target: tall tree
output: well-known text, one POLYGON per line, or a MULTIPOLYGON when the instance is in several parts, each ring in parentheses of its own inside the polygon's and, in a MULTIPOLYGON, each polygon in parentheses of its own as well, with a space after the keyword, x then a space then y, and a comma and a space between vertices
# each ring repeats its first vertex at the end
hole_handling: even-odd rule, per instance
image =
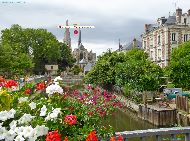
POLYGON ((61 70, 65 70, 67 66, 68 67, 72 67, 75 61, 76 61, 73 57, 71 51, 71 50, 65 43, 61 43, 60 41, 60 52, 61 56, 59 60, 58 61, 59 67, 61 70))
POLYGON ((188 41, 183 44, 179 45, 178 48, 173 49, 171 57, 170 65, 169 63, 168 70, 169 76, 175 85, 177 87, 181 87, 187 90, 189 90, 190 88, 190 82, 189 84, 190 76, 190 41, 188 41))
POLYGON ((45 68, 45 64, 53 64, 57 63, 57 60, 60 59, 60 46, 59 42, 53 34, 44 29, 37 29, 27 28, 25 29, 18 25, 13 25, 10 29, 6 29, 2 31, 2 46, 8 45, 12 49, 15 54, 22 53, 29 55, 35 65, 34 66, 34 70, 36 73, 40 72, 44 72, 45 68))

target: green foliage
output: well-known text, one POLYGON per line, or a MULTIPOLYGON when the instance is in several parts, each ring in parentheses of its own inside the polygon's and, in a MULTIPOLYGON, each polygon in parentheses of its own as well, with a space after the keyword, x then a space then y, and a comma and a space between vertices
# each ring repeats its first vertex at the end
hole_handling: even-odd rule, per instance
POLYGON ((85 77, 85 82, 91 84, 102 85, 102 86, 110 84, 116 84, 119 86, 127 86, 127 89, 131 89, 139 91, 143 91, 146 90, 148 91, 157 90, 157 89, 161 82, 159 77, 163 75, 163 73, 160 67, 148 60, 148 55, 142 50, 136 49, 132 49, 132 50, 125 52, 111 52, 109 49, 104 55, 100 56, 96 64, 93 68, 85 77))
POLYGON ((60 50, 61 56, 59 60, 58 61, 60 71, 61 70, 65 70, 67 66, 68 67, 72 67, 74 62, 75 62, 75 60, 72 55, 71 53, 71 49, 64 43, 60 43, 60 50))
POLYGON ((108 51, 98 58, 98 60, 93 68, 85 77, 85 83, 87 83, 92 84, 105 86, 110 84, 114 85, 115 83, 115 66, 119 63, 125 62, 126 57, 125 54, 126 53, 112 52, 110 51, 112 50, 108 50, 108 51))
POLYGON ((6 90, 2 91, 0 91, 0 111, 9 110, 10 110, 11 106, 12 100, 11 96, 6 92, 6 90))
POLYGON ((176 87, 182 87, 182 88, 187 90, 190 89, 190 82, 189 84, 190 76, 190 42, 185 42, 185 43, 178 46, 178 48, 173 49, 171 57, 171 61, 168 68, 168 72, 170 77, 172 81, 172 83, 174 83, 176 87))
POLYGON ((9 73, 22 73, 30 71, 34 66, 34 70, 36 73, 45 71, 44 68, 45 64, 56 64, 57 60, 61 58, 60 49, 60 44, 59 42, 53 34, 44 29, 37 29, 27 28, 25 29, 18 25, 13 25, 10 29, 6 29, 1 31, 2 32, 1 41, 1 50, 4 52, 1 52, 0 59, 6 60, 1 62, 0 63, 3 66, 1 71, 9 73))
POLYGON ((77 65, 74 65, 71 69, 71 73, 72 71, 74 75, 78 75, 81 71, 82 73, 82 69, 77 65))
POLYGON ((173 49, 171 57, 171 61, 168 68, 168 72, 169 76, 171 79, 173 84, 177 87, 182 87, 182 88, 187 90, 190 89, 190 82, 189 84, 190 76, 190 42, 185 42, 185 43, 178 46, 178 48, 173 49))

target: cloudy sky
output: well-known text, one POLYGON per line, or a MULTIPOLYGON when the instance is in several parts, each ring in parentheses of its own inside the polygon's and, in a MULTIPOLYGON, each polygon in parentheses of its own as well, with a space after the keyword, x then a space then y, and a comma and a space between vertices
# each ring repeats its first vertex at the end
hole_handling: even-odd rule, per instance
MULTIPOLYGON (((0 0, 0 30, 5 28, 9 28, 13 24, 18 24, 24 27, 39 28, 45 28, 56 36, 58 40, 62 41, 64 34, 64 29, 57 28, 58 25, 65 25, 65 22, 68 18, 69 24, 78 23, 81 25, 88 25, 95 26, 95 29, 82 29, 82 43, 88 50, 92 50, 98 54, 98 55, 110 48, 114 50, 118 49, 118 39, 120 38, 122 44, 126 44, 130 41, 135 37, 140 39, 140 36, 144 30, 144 23, 154 23, 158 17, 164 16, 168 17, 170 11, 170 14, 174 14, 176 6, 182 8, 184 14, 190 7, 190 0, 0 0)), ((71 34, 72 42, 72 47, 75 48, 77 47, 77 43, 78 37, 73 34, 73 30, 70 30, 71 34)))

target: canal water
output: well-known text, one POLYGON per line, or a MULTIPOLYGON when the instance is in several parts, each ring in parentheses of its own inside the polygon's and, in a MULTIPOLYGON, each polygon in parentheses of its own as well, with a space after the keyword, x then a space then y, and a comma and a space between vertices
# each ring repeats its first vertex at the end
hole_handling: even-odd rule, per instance
MULTIPOLYGON (((128 110, 125 112, 118 110, 113 114, 114 115, 107 120, 106 121, 107 126, 108 124, 112 126, 115 132, 128 131, 136 130, 151 129, 158 128, 154 126, 153 125, 148 123, 148 122, 142 120, 137 117, 137 114, 134 113, 128 110)), ((144 140, 148 141, 154 141, 155 139, 155 137, 149 137, 144 140)), ((140 139, 138 138, 131 138, 133 139, 129 139, 129 141, 140 141, 140 139)), ((164 141, 164 137, 163 140, 164 141)))

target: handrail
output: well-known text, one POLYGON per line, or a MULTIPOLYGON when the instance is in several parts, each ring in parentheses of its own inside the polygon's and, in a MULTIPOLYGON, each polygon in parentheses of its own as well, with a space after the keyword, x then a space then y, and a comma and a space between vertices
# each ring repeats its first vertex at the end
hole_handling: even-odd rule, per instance
POLYGON ((154 136, 156 136, 156 141, 161 141, 161 136, 164 135, 171 135, 172 139, 172 141, 177 141, 176 136, 178 134, 185 134, 185 141, 190 141, 190 126, 186 127, 180 127, 166 128, 154 129, 142 130, 128 131, 120 132, 116 132, 117 137, 119 135, 121 135, 124 139, 124 141, 126 141, 130 138, 134 138, 138 137, 143 141, 145 140, 145 137, 154 136))

